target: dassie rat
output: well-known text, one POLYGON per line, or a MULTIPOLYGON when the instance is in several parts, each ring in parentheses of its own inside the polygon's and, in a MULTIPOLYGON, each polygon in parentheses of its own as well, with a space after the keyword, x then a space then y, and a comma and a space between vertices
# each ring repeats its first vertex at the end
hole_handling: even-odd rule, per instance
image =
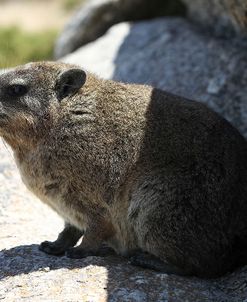
POLYGON ((32 63, 3 72, 0 76, 0 132, 5 141, 11 146, 24 183, 31 191, 65 219, 65 228, 55 242, 43 242, 39 249, 51 254, 61 254, 66 252, 69 257, 82 257, 101 254, 101 244, 106 243, 119 254, 131 257, 132 263, 170 273, 208 277, 218 276, 245 262, 247 245, 247 142, 228 122, 199 102, 191 101, 148 86, 124 84, 100 79, 76 66, 61 63, 42 62, 32 63), (80 246, 74 247, 83 234, 80 246))

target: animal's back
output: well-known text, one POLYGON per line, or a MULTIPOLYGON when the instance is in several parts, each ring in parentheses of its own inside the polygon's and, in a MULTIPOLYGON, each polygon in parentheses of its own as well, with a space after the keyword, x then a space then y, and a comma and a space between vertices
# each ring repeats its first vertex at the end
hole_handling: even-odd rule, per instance
POLYGON ((154 89, 146 114, 146 129, 140 152, 138 166, 141 167, 139 177, 136 184, 128 214, 130 223, 134 225, 142 248, 164 260, 182 267, 188 272, 202 275, 215 276, 234 267, 238 258, 241 247, 245 245, 247 232, 247 224, 245 219, 247 212, 247 143, 237 130, 221 117, 198 102, 185 100, 179 97, 175 97, 161 91, 154 89))

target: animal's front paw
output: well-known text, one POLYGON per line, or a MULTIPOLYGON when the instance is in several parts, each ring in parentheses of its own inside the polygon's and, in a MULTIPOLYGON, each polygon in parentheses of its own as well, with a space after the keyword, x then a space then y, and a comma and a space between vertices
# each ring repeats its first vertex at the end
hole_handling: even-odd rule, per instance
POLYGON ((39 250, 51 255, 63 255, 65 251, 63 246, 56 244, 56 242, 44 241, 39 246, 39 250))

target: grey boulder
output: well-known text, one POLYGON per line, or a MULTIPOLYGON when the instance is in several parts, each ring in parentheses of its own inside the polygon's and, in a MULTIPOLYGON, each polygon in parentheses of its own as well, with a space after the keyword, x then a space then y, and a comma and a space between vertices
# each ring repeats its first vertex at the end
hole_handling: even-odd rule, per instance
POLYGON ((114 24, 124 21, 129 21, 145 19, 149 19, 155 17, 167 15, 185 15, 185 7, 181 0, 121 0, 87 0, 76 12, 71 18, 59 36, 55 44, 54 57, 57 59, 72 52, 81 46, 96 39, 102 35, 114 24))
POLYGON ((59 36, 55 46, 55 58, 59 58, 70 53, 85 44, 96 39, 106 32, 110 26, 123 21, 130 21, 153 18, 155 17, 176 15, 183 16, 186 14, 194 22, 207 31, 217 36, 227 37, 238 36, 247 36, 247 0, 155 0, 151 1, 147 0, 88 0, 72 17, 59 36))
POLYGON ((190 18, 200 24, 205 28, 209 28, 214 33, 220 36, 243 35, 247 35, 247 0, 187 0, 183 0, 187 7, 190 18))

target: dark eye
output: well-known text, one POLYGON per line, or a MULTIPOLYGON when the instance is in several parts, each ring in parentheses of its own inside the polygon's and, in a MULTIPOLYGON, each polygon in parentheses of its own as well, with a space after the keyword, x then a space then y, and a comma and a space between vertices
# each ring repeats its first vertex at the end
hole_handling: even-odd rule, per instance
POLYGON ((15 97, 19 97, 24 95, 26 94, 28 90, 27 86, 19 84, 15 84, 13 85, 9 85, 11 86, 7 87, 7 91, 8 95, 15 97))

